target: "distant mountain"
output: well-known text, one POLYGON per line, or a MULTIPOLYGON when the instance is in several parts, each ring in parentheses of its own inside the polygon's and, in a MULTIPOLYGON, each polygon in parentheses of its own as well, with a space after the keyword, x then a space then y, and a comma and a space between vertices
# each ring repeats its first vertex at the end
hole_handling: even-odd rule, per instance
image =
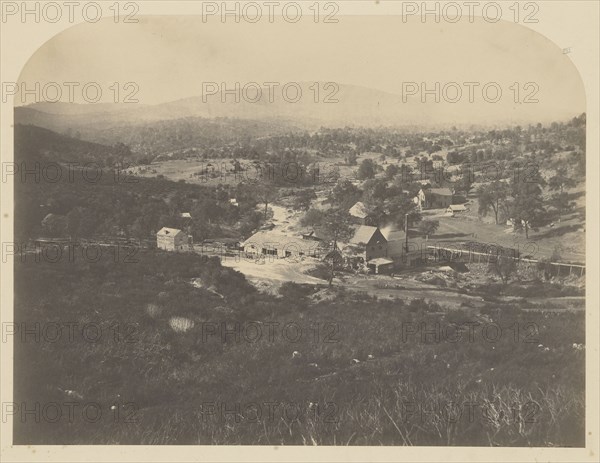
POLYGON ((418 96, 412 96, 404 103, 401 96, 359 86, 318 83, 298 83, 299 89, 290 85, 284 98, 283 87, 275 87, 271 95, 267 87, 260 88, 260 95, 253 89, 241 90, 237 96, 223 91, 155 105, 133 104, 93 104, 41 103, 15 108, 15 123, 30 124, 111 146, 118 142, 128 144, 135 152, 157 154, 184 148, 213 148, 215 143, 237 142, 245 139, 303 130, 315 130, 321 127, 359 126, 364 127, 394 127, 414 129, 485 126, 485 114, 489 115, 491 111, 502 115, 506 125, 522 124, 526 121, 510 119, 514 103, 508 97, 497 104, 491 105, 482 100, 468 103, 468 111, 457 111, 457 105, 445 102, 435 102, 431 96, 424 104, 418 96))
POLYGON ((156 105, 130 104, 97 104, 40 103, 15 108, 15 123, 33 125, 71 136, 107 145, 113 145, 119 142, 128 145, 136 153, 156 155, 188 148, 217 149, 225 143, 234 143, 249 139, 304 130, 315 130, 320 127, 367 126, 414 124, 422 118, 417 111, 411 111, 410 118, 398 96, 366 88, 346 85, 339 86, 323 83, 312 84, 304 83, 297 88, 290 87, 285 98, 281 87, 275 87, 271 96, 267 87, 261 89, 260 98, 256 98, 256 91, 240 92, 238 103, 233 95, 220 92, 202 97, 193 97, 156 105))
POLYGON ((62 118, 54 124, 72 124, 80 126, 96 123, 106 124, 113 123, 142 123, 191 117, 211 118, 229 118, 263 120, 278 120, 292 126, 307 128, 317 128, 324 125, 338 127, 348 125, 368 126, 417 124, 426 121, 424 113, 406 111, 408 104, 402 104, 400 96, 364 87, 317 82, 290 85, 284 93, 283 86, 271 88, 261 87, 258 94, 255 88, 241 89, 235 96, 224 91, 155 105, 131 104, 98 104, 38 103, 15 109, 21 123, 33 122, 27 118, 44 117, 26 110, 32 110, 62 118))
POLYGON ((122 143, 130 147, 135 153, 156 155, 189 148, 210 149, 217 149, 225 144, 298 130, 293 125, 280 120, 250 120, 242 119, 189 117, 149 120, 135 119, 131 113, 124 114, 117 112, 112 114, 107 112, 75 115, 53 114, 25 107, 15 109, 15 123, 23 125, 35 125, 72 137, 111 146, 117 143, 122 143))
POLYGON ((125 111, 131 108, 131 104, 120 103, 77 104, 62 102, 57 102, 53 103, 45 102, 39 102, 20 107, 21 108, 29 108, 40 112, 58 115, 69 116, 75 116, 108 113, 116 113, 125 111))
MULTIPOLYGON (((113 137, 124 126, 151 126, 155 122, 189 118, 215 119, 223 118, 260 121, 275 134, 283 130, 316 129, 322 126, 330 127, 359 126, 371 127, 380 126, 415 126, 427 122, 426 112, 420 103, 403 104, 400 96, 358 86, 317 83, 300 83, 298 88, 290 86, 285 97, 282 87, 275 87, 270 95, 268 87, 261 88, 259 99, 255 89, 241 90, 236 101, 235 96, 224 92, 184 99, 156 105, 130 104, 97 104, 39 103, 15 108, 15 122, 35 125, 64 133, 68 130, 80 132, 83 138, 101 142, 108 142, 102 133, 108 131, 113 137)), ((118 140, 111 141, 124 141, 120 135, 118 140)))

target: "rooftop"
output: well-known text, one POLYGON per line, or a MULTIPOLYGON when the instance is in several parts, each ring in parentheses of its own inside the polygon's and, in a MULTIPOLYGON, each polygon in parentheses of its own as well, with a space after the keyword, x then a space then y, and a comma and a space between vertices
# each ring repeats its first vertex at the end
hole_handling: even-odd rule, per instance
POLYGON ((394 263, 392 260, 385 258, 376 258, 368 261, 368 264, 373 264, 377 266, 393 264, 394 263))
POLYGON ((317 240, 303 239, 302 236, 291 235, 287 235, 283 233, 273 231, 263 230, 257 232, 242 243, 242 247, 251 244, 257 247, 267 247, 271 249, 282 249, 283 247, 296 246, 300 249, 313 249, 326 247, 325 243, 317 240))
POLYGON ((448 188, 432 188, 428 190, 427 189, 426 194, 431 194, 443 196, 452 196, 453 194, 452 190, 448 188))
POLYGON ((349 210, 349 214, 354 217, 356 217, 362 219, 366 218, 368 215, 368 211, 364 203, 362 202, 358 202, 352 206, 349 210))
POLYGON ((362 225, 357 228, 354 236, 350 239, 349 244, 367 244, 378 230, 377 227, 362 225))
POLYGON ((175 236, 182 232, 181 230, 172 228, 164 227, 156 233, 158 234, 156 235, 165 236, 175 236))

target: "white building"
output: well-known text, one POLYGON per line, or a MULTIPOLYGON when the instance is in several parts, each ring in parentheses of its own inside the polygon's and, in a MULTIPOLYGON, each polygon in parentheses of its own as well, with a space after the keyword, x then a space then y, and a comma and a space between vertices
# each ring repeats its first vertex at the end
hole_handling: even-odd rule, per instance
POLYGON ((181 251, 188 250, 191 244, 190 238, 185 233, 178 229, 163 227, 157 234, 157 248, 169 251, 181 251))
POLYGON ((458 204, 454 205, 451 205, 446 209, 445 214, 447 216, 453 217, 461 214, 468 210, 467 209, 464 204, 458 204))
POLYGON ((322 241, 313 239, 294 236, 290 236, 276 232, 263 230, 256 233, 246 240, 241 246, 244 252, 251 255, 268 255, 275 256, 279 258, 296 257, 310 257, 321 258, 325 257, 327 251, 326 246, 322 241))

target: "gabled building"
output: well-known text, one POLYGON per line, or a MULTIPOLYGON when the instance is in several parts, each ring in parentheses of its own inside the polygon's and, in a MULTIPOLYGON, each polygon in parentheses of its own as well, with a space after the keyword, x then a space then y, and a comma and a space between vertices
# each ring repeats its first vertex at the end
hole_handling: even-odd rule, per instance
POLYGON ((356 253, 362 256, 365 262, 375 258, 386 257, 388 256, 388 242, 378 227, 362 225, 356 229, 354 236, 350 239, 349 244, 356 249, 356 253))
POLYGON ((182 251, 189 250, 192 244, 191 237, 186 234, 182 231, 178 229, 164 227, 157 232, 157 248, 169 251, 182 251))
POLYGON ((446 210, 445 215, 447 216, 454 217, 463 213, 467 211, 466 205, 462 204, 456 204, 454 205, 450 205, 446 210))
POLYGON ((445 209, 452 204, 453 200, 453 191, 448 188, 432 188, 425 191, 425 208, 430 209, 445 209))
POLYGON ((418 210, 421 211, 426 207, 426 197, 425 192, 421 188, 415 197, 414 197, 413 201, 417 206, 418 210))
POLYGON ((359 223, 364 225, 366 220, 369 215, 367 208, 364 203, 359 201, 352 206, 348 211, 350 215, 359 223))

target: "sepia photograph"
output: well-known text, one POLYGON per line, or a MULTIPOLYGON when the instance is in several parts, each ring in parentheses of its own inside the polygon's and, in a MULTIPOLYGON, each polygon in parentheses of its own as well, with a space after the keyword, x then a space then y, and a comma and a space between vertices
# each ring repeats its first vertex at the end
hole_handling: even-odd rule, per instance
POLYGON ((302 2, 1 2, 2 16, 2 453, 13 461, 218 461, 217 453, 196 454, 193 449, 231 450, 227 461, 276 461, 322 461, 398 461, 409 447, 421 448, 428 461, 593 461, 598 458, 598 30, 599 2, 399 2, 383 1, 302 2), (325 452, 350 445, 358 453, 296 453, 300 445, 325 452))

